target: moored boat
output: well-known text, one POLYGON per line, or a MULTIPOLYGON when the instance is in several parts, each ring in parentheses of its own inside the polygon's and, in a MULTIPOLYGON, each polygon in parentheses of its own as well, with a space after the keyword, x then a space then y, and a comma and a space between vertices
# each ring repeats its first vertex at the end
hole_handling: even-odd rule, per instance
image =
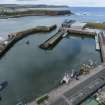
POLYGON ((68 84, 70 81, 70 77, 68 73, 65 73, 64 76, 60 82, 60 84, 65 84, 63 83, 68 84))

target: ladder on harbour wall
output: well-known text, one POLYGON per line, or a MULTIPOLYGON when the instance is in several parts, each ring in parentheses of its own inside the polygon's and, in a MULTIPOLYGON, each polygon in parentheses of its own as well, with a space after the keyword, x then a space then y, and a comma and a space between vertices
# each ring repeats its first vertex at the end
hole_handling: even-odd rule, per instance
POLYGON ((95 37, 96 49, 96 50, 100 50, 99 40, 98 36, 99 38, 99 34, 97 32, 97 35, 95 37))

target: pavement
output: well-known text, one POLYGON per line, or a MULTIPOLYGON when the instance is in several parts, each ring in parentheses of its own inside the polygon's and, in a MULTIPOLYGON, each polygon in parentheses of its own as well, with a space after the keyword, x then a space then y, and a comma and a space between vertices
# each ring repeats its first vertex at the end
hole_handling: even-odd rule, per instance
MULTIPOLYGON (((89 95, 91 94, 99 88, 104 85, 105 85, 105 79, 104 81, 105 73, 105 65, 104 63, 100 65, 99 66, 92 70, 91 71, 88 75, 84 75, 80 76, 79 80, 74 80, 69 83, 69 84, 62 86, 58 87, 60 88, 55 89, 48 93, 49 98, 48 101, 48 105, 76 105, 82 101, 89 95), (65 104, 61 104, 61 102, 63 103, 65 104), (88 94, 85 94, 86 93, 88 94)), ((37 105, 35 101, 31 103, 26 104, 29 105, 37 105)))

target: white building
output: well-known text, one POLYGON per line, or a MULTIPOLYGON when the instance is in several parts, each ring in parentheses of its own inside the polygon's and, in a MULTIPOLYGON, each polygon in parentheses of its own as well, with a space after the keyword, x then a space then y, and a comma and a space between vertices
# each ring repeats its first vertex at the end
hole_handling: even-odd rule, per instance
POLYGON ((87 23, 76 22, 72 24, 71 27, 71 28, 76 29, 83 29, 86 24, 87 23))

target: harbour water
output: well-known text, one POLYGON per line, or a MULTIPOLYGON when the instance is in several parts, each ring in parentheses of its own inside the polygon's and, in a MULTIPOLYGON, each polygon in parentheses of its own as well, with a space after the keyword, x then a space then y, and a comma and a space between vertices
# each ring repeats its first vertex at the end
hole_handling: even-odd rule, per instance
MULTIPOLYGON (((73 68, 75 70, 79 70, 80 64, 84 63, 88 63, 88 59, 92 59, 97 65, 101 63, 100 54, 100 52, 96 51, 95 46, 95 40, 91 38, 69 37, 63 39, 54 49, 46 51, 39 48, 38 46, 47 39, 56 33, 57 30, 56 30, 49 33, 44 33, 32 35, 25 38, 16 43, 5 55, 1 60, 0 58, 0 80, 4 80, 8 81, 8 87, 3 91, 0 94, 2 98, 2 101, 0 101, 0 105, 15 105, 20 101, 24 101, 26 102, 34 100, 37 97, 57 87, 60 80, 64 73, 65 72, 71 72, 73 68), (31 42, 29 43, 31 44, 26 44, 27 41, 31 42)), ((78 21, 98 21, 105 22, 104 13, 105 8, 100 9, 100 7, 98 10, 100 14, 99 15, 94 15, 93 16, 92 11, 95 14, 95 10, 93 11, 89 8, 70 8, 73 12, 77 13, 79 13, 71 16, 59 16, 55 17, 42 16, 44 17, 38 16, 34 16, 17 18, 1 19, 0 20, 0 36, 5 37, 7 37, 7 34, 11 32, 15 32, 33 27, 39 25, 48 25, 57 24, 59 28, 59 26, 64 20, 68 18, 70 19, 74 19, 78 21), (80 11, 85 11, 85 15, 83 12, 80 11), (103 14, 102 12, 103 9, 103 14)), ((95 9, 97 8, 92 8, 95 9)))

